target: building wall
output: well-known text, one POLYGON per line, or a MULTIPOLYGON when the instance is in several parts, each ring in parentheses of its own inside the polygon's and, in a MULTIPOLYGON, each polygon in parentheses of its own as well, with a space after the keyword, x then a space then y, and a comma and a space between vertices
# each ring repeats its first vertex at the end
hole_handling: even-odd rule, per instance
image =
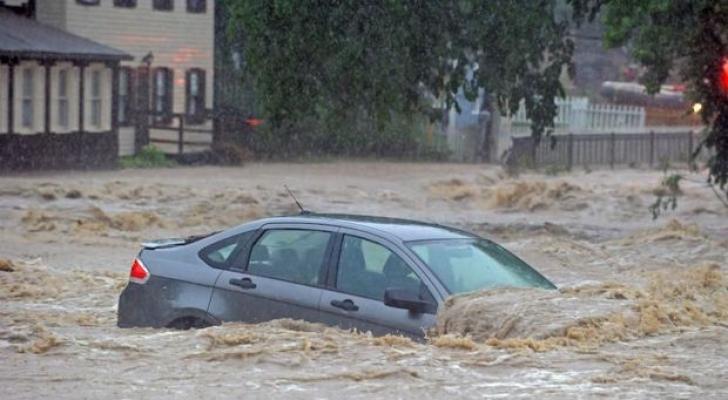
POLYGON ((0 171, 7 170, 50 169, 65 168, 112 168, 116 166, 118 149, 117 144, 117 134, 110 132, 74 132, 63 134, 6 134, 0 134, 0 171))
MULTIPOLYGON (((206 108, 212 108, 213 103, 214 61, 214 30, 215 0, 208 0, 206 13, 188 13, 186 7, 186 0, 174 0, 174 11, 153 10, 151 0, 139 0, 134 8, 114 7, 112 0, 102 0, 100 5, 92 6, 80 5, 74 0, 37 0, 38 21, 59 27, 73 33, 112 47, 125 51, 134 57, 133 61, 122 62, 122 66, 138 67, 145 56, 151 52, 153 56, 152 68, 165 67, 173 69, 173 112, 184 113, 186 105, 185 91, 186 87, 185 77, 188 69, 197 68, 205 70, 205 98, 206 108)), ((119 148, 122 155, 130 154, 133 149, 133 128, 119 128, 119 148)))

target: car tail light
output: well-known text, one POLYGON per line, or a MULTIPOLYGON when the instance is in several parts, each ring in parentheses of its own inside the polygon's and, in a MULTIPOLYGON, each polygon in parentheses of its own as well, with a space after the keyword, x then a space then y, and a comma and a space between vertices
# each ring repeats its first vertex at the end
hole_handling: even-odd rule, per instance
POLYGON ((150 275, 148 270, 141 261, 137 257, 133 262, 131 266, 129 280, 136 283, 143 284, 149 279, 150 275))

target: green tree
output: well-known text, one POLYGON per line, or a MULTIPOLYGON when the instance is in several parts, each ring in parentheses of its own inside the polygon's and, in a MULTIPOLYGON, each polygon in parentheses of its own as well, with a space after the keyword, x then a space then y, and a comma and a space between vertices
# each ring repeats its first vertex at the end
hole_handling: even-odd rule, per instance
POLYGON ((728 58, 728 0, 572 0, 577 22, 587 18, 593 18, 600 11, 606 27, 605 43, 612 47, 627 45, 631 50, 633 57, 647 68, 642 80, 651 94, 658 92, 661 84, 673 73, 678 74, 681 80, 687 84, 687 96, 693 102, 702 104, 701 117, 709 128, 698 149, 705 148, 713 151, 708 163, 710 169, 709 184, 717 186, 728 197, 728 88, 721 83, 721 77, 728 58))
MULTIPOLYGON (((554 97, 564 95, 559 78, 571 59, 573 44, 567 35, 569 21, 558 14, 564 3, 557 0, 424 0, 351 0, 329 1, 293 0, 225 0, 231 10, 233 23, 245 32, 246 64, 252 73, 259 102, 272 127, 289 142, 310 141, 310 137, 296 137, 307 123, 314 121, 324 129, 310 134, 316 140, 333 144, 353 126, 356 132, 368 132, 372 135, 384 129, 392 120, 417 116, 439 117, 432 104, 439 101, 446 106, 454 104, 456 95, 461 88, 468 99, 475 99, 479 89, 485 89, 499 108, 515 110, 522 99, 533 124, 533 133, 537 139, 551 126, 556 112, 554 97)), ((356 139, 334 147, 335 151, 362 145, 356 139)))

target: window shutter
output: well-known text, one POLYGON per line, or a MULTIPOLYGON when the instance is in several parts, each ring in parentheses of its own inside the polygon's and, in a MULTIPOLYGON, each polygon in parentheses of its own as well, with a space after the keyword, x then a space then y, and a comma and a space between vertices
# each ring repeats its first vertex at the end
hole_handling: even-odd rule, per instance
POLYGON ((206 105, 206 71, 202 69, 198 69, 198 97, 199 101, 198 106, 198 111, 200 123, 204 121, 206 105))
POLYGON ((125 104, 119 104, 120 107, 124 107, 123 121, 120 121, 120 126, 130 126, 134 120, 133 114, 134 115, 133 109, 136 105, 135 102, 135 98, 134 84, 136 80, 134 69, 129 67, 122 67, 120 70, 120 75, 124 75, 126 95, 123 100, 125 104))
POLYGON ((187 0, 187 12, 194 13, 205 13, 206 11, 206 0, 187 0))
POLYGON ((170 68, 166 69, 167 78, 165 86, 166 93, 165 94, 165 99, 164 103, 166 116, 165 117, 165 122, 170 122, 172 117, 173 107, 173 91, 174 75, 174 71, 170 68))
MULTIPOLYGON (((150 109, 155 112, 161 111, 157 109, 157 102, 159 86, 158 81, 158 76, 159 70, 158 68, 151 71, 151 75, 152 75, 151 79, 152 93, 152 103, 150 109)), ((155 117, 155 119, 159 117, 155 117)))
POLYGON ((190 114, 191 105, 193 100, 191 97, 191 80, 192 70, 186 70, 185 73, 185 111, 186 119, 193 120, 194 116, 190 114))

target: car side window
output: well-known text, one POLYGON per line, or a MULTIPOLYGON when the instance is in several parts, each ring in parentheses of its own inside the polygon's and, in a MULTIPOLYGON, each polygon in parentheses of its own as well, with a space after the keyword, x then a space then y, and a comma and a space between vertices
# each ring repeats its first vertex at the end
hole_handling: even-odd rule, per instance
POLYGON ((210 245, 201 250, 200 257, 208 264, 217 268, 222 268, 226 267, 231 259, 230 257, 235 253, 251 239, 255 231, 251 231, 232 236, 210 245))
POLYGON ((319 281, 319 274, 324 261, 331 233, 322 231, 291 229, 267 230, 253 246, 251 250, 247 269, 249 273, 308 285, 316 285, 319 281))
POLYGON ((434 299, 425 285, 410 267, 396 254, 380 244, 364 239, 353 236, 345 235, 343 239, 339 259, 336 282, 336 288, 343 292, 377 300, 383 300, 385 289, 390 288, 408 289, 420 294, 421 298, 434 303, 434 299))

